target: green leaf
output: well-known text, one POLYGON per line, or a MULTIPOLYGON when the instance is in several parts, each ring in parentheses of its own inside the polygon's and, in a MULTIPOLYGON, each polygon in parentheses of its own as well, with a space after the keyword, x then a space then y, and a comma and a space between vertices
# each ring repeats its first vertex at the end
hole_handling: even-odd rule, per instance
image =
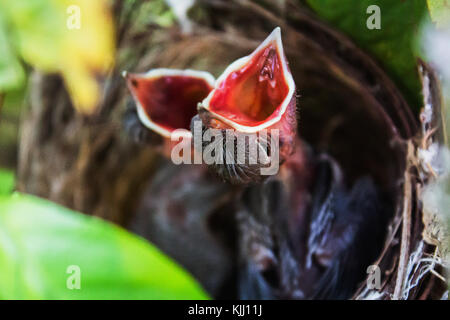
POLYGON ((0 169, 0 195, 4 195, 9 194, 13 191, 14 185, 14 173, 10 171, 2 169, 0 169))
POLYGON ((427 15, 426 2, 422 0, 395 1, 389 0, 307 0, 308 4, 324 19, 347 34, 362 48, 375 57, 397 84, 412 107, 418 111, 422 103, 420 92, 421 87, 416 65, 415 47, 416 39, 420 36, 418 31, 423 17, 427 15), (381 29, 368 29, 366 24, 367 20, 373 13, 366 13, 367 8, 371 5, 376 5, 380 7, 381 29))
POLYGON ((0 298, 5 299, 206 299, 207 295, 190 275, 150 244, 120 228, 99 219, 77 213, 45 200, 20 194, 15 194, 8 197, 0 197, 0 298), (73 288, 77 283, 77 267, 80 272, 80 289, 73 288))
POLYGON ((441 28, 450 26, 450 1, 446 0, 427 0, 428 10, 429 8, 431 18, 434 23, 436 23, 437 27, 441 28))
POLYGON ((0 14, 0 82, 0 92, 5 92, 14 89, 16 89, 23 85, 25 78, 25 74, 20 62, 11 45, 7 33, 6 26, 2 19, 2 17, 0 14))

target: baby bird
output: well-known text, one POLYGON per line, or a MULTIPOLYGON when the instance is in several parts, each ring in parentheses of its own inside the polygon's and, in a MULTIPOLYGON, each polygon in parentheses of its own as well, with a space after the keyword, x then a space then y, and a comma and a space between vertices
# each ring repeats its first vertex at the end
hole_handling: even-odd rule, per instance
POLYGON ((385 234, 385 226, 392 210, 380 191, 370 177, 362 177, 356 180, 351 187, 347 188, 338 164, 329 156, 321 154, 316 156, 311 156, 304 167, 289 160, 283 167, 280 175, 269 180, 265 183, 249 187, 243 197, 238 216, 240 251, 239 298, 247 299, 348 299, 365 276, 367 267, 374 262, 381 249, 380 245, 385 234))

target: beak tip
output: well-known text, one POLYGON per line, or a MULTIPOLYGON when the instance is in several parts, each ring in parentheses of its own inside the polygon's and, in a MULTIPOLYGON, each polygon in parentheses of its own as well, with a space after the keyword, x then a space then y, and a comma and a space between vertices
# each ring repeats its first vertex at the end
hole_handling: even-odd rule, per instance
POLYGON ((278 25, 273 31, 272 33, 275 39, 276 38, 281 38, 281 29, 278 25))
POLYGON ((281 45, 282 41, 281 36, 281 28, 278 26, 273 29, 273 30, 270 34, 265 40, 261 46, 264 46, 268 44, 269 43, 275 43, 278 45, 276 46, 281 45))

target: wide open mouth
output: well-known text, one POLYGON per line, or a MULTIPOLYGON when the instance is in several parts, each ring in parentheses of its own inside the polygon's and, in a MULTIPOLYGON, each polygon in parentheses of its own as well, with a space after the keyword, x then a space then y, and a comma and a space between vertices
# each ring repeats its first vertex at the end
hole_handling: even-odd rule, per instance
POLYGON ((218 79, 215 88, 202 103, 203 107, 208 110, 221 120, 238 130, 246 132, 255 132, 268 127, 280 120, 293 96, 295 91, 295 85, 291 74, 289 70, 282 46, 280 29, 278 26, 253 53, 232 63, 218 79))
POLYGON ((171 133, 175 130, 180 129, 186 131, 186 135, 190 137, 190 121, 197 113, 197 104, 203 100, 213 88, 214 84, 214 79, 212 75, 206 72, 190 70, 160 69, 154 69, 144 74, 124 74, 127 80, 128 85, 136 102, 139 117, 143 124, 150 129, 166 137, 170 137, 171 133))

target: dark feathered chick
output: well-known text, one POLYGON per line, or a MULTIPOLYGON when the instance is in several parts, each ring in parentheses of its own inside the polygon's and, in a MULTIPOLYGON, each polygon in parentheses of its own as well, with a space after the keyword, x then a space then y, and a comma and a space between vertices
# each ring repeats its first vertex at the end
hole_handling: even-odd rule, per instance
POLYGON ((301 167, 287 163, 280 175, 271 179, 266 183, 249 187, 244 195, 242 208, 239 212, 240 248, 240 297, 244 299, 349 299, 359 283, 364 279, 367 267, 374 262, 379 252, 385 230, 386 220, 389 215, 389 207, 370 177, 361 177, 350 188, 346 187, 339 166, 331 157, 322 155, 314 158, 310 156, 306 166, 301 167))

